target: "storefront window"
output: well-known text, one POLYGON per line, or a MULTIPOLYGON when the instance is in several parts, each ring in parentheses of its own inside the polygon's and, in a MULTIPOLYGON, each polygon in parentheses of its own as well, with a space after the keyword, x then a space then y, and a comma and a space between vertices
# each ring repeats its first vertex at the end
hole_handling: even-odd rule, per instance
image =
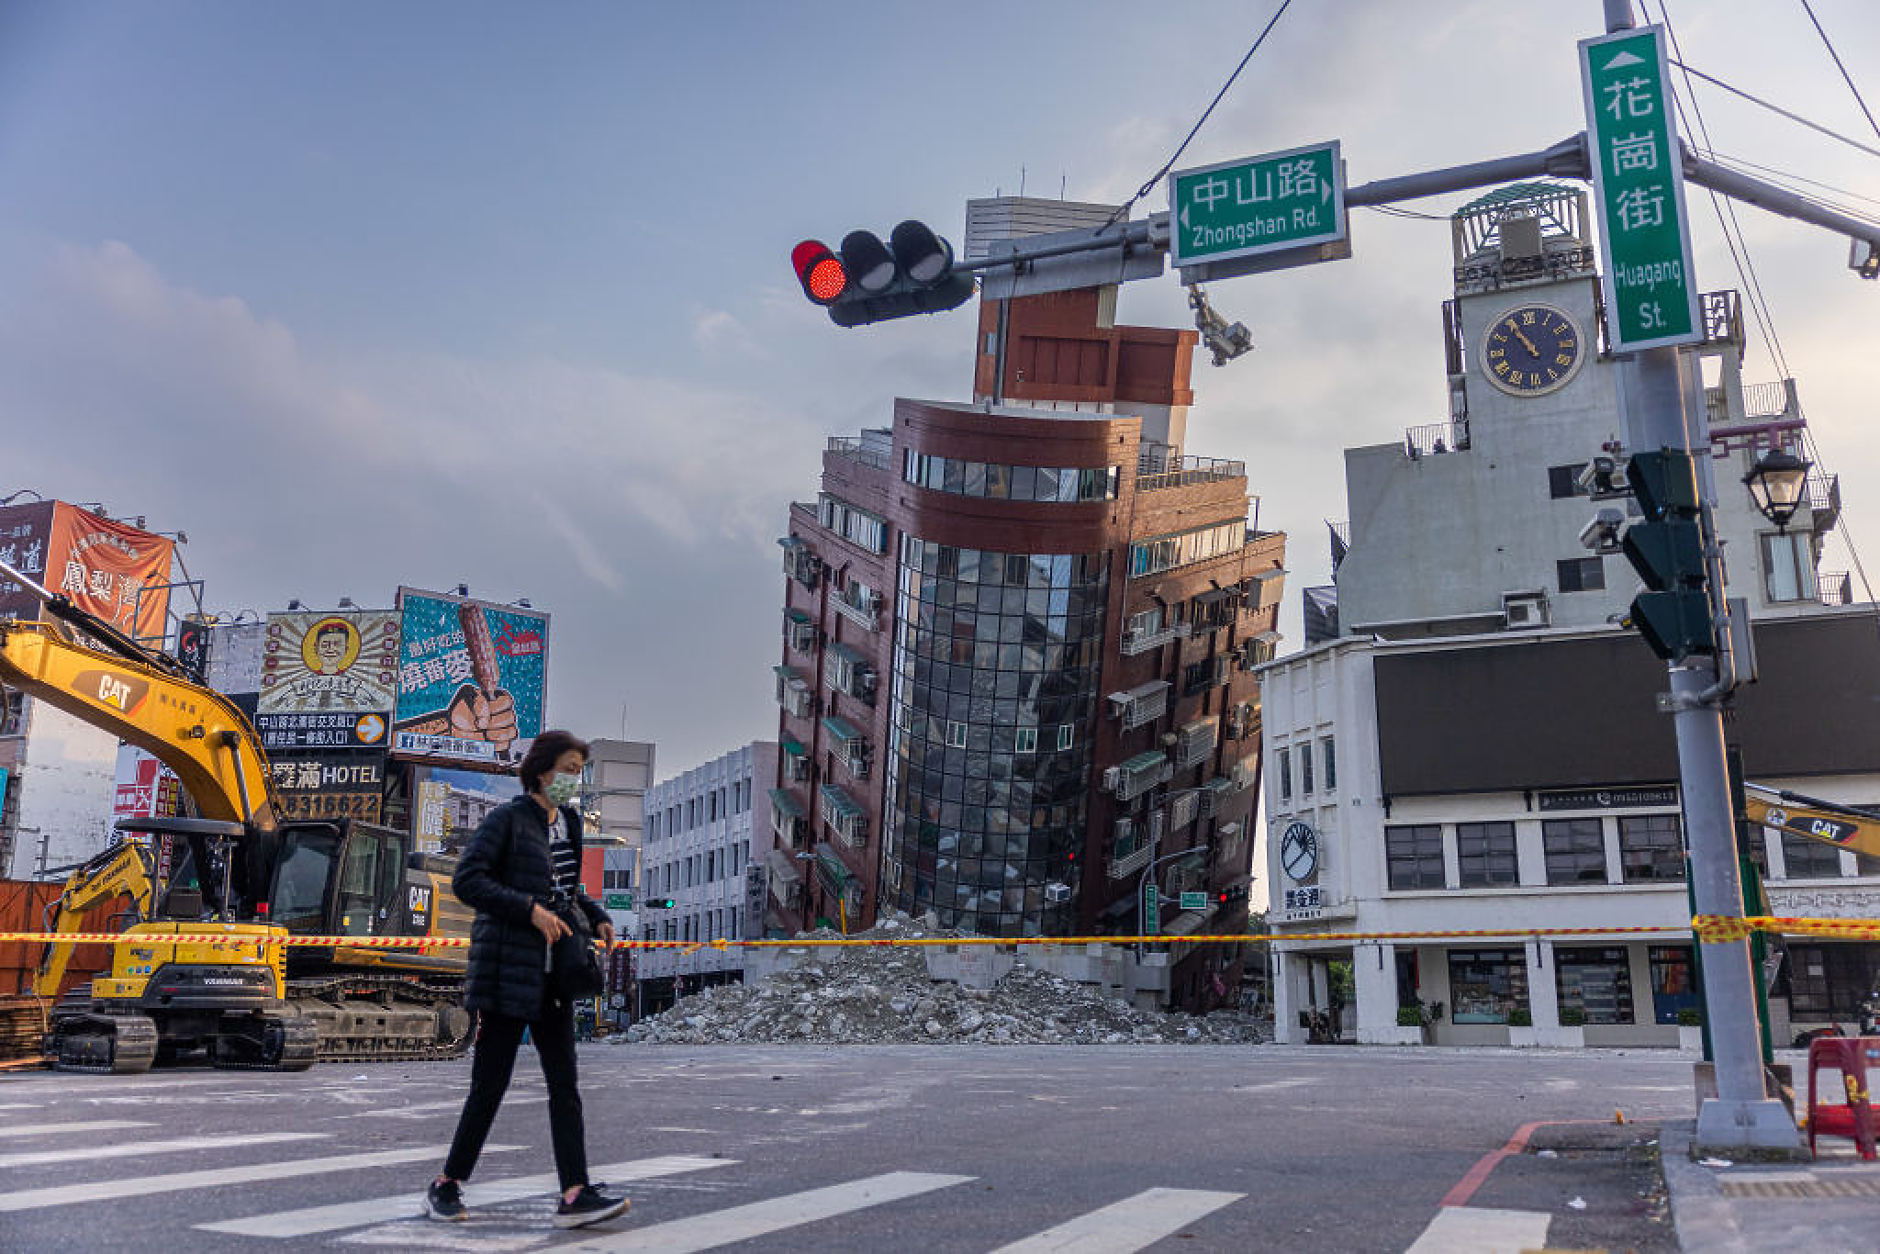
POLYGON ((1862 1004, 1880 981, 1880 945, 1863 943, 1791 944, 1788 953, 1791 1018, 1796 1020, 1853 1019, 1858 1016, 1862 1004))
POLYGON ((1588 1024, 1629 1024, 1634 1022, 1628 952, 1624 947, 1608 948, 1555 948, 1557 986, 1561 1010, 1578 1009, 1583 1011, 1588 1024))
POLYGON ((1691 948, 1687 946, 1652 946, 1649 953, 1653 994, 1654 1022, 1661 1024, 1674 1024, 1678 1022, 1678 1011, 1687 1008, 1697 1008, 1700 999, 1695 987, 1691 948))
POLYGON ((1528 1005, 1525 957, 1521 949, 1509 950, 1452 950, 1449 954, 1450 991, 1453 1006, 1452 1021, 1457 1024, 1507 1024, 1511 1011, 1528 1005))

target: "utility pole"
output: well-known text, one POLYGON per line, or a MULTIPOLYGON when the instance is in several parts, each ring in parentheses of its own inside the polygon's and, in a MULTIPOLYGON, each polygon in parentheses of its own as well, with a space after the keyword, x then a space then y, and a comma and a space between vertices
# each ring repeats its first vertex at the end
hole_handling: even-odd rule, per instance
MULTIPOLYGON (((1730 624, 1713 519, 1716 494, 1712 474, 1696 476, 1715 642, 1714 654, 1694 653, 1670 663, 1668 708, 1672 715, 1678 751, 1680 789, 1695 909, 1701 915, 1741 916, 1742 898, 1721 711, 1732 690, 1730 624)), ((1786 1107, 1767 1092, 1749 940, 1715 941, 1699 939, 1717 1094, 1700 1105, 1695 1140, 1697 1147, 1798 1149, 1799 1135, 1786 1107)), ((1662 450, 1688 458, 1697 450, 1708 456, 1702 395, 1692 386, 1680 348, 1652 346, 1620 359, 1621 402, 1631 447, 1642 452, 1662 450)), ((1608 34, 1634 29, 1630 0, 1603 0, 1608 34)))

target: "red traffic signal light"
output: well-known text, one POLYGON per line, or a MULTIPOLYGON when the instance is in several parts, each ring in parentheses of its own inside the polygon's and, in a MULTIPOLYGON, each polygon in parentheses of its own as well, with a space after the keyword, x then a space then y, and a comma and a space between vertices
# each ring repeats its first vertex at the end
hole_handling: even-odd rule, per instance
POLYGON ((805 295, 812 301, 821 305, 828 305, 840 298, 849 287, 848 275, 842 261, 822 242, 815 240, 804 240, 792 250, 792 263, 805 295))

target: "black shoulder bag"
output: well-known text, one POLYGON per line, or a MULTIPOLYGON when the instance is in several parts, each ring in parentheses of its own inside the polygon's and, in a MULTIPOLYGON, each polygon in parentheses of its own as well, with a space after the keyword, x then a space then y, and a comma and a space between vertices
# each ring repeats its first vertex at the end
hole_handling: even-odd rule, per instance
POLYGON ((557 999, 565 1001, 582 1000, 596 996, 604 990, 605 982, 600 960, 595 948, 595 932, 586 914, 574 900, 557 885, 555 898, 548 907, 570 930, 549 946, 545 961, 548 987, 557 999))

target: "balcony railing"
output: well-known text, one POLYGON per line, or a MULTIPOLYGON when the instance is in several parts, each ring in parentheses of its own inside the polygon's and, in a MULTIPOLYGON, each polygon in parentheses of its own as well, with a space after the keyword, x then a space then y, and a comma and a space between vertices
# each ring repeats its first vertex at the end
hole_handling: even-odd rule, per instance
POLYGON ((1847 572, 1820 572, 1817 577, 1820 601, 1825 605, 1842 606, 1853 604, 1853 592, 1851 575, 1847 572))
POLYGON ((1425 425, 1406 429, 1405 455, 1413 460, 1426 456, 1465 451, 1470 447, 1469 429, 1466 420, 1425 425))
POLYGON ((881 469, 887 469, 889 464, 889 454, 866 448, 861 440, 851 437, 829 437, 826 452, 881 469))
POLYGON ((1118 880, 1126 878, 1146 865, 1153 848, 1145 843, 1134 851, 1122 857, 1109 859, 1106 863, 1107 878, 1118 880))
POLYGON ((1775 381, 1752 384, 1743 387, 1744 419, 1787 417, 1797 404, 1795 381, 1790 378, 1775 381))
POLYGON ((1191 632, 1191 626, 1185 622, 1166 625, 1153 631, 1124 630, 1119 645, 1119 652, 1126 656, 1133 656, 1161 646, 1177 639, 1186 638, 1191 632))
POLYGON ((880 601, 872 595, 862 602, 850 600, 844 593, 839 592, 830 599, 830 604, 839 614, 867 630, 874 631, 880 628, 880 601))
POLYGON ((1245 462, 1193 456, 1182 456, 1177 466, 1153 473, 1139 475, 1135 483, 1139 492, 1154 491, 1216 481, 1245 478, 1245 462))

